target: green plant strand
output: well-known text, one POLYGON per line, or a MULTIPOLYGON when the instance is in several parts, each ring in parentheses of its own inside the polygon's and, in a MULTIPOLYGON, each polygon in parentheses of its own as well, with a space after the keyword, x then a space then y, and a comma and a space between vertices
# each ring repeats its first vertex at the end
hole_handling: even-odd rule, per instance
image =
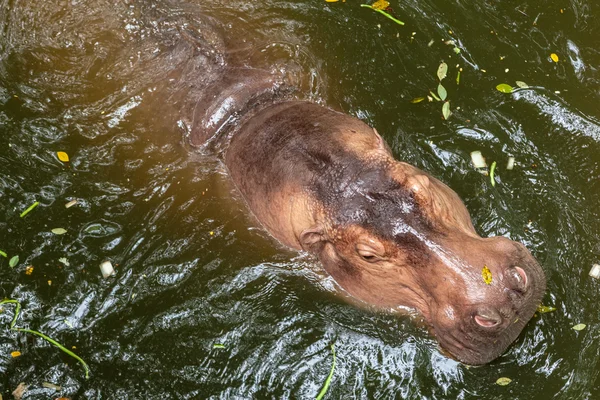
POLYGON ((25 216, 36 207, 39 205, 39 202, 36 201, 24 211, 20 214, 20 217, 23 218, 25 216))
POLYGON ((496 161, 494 161, 491 166, 490 171, 490 178, 491 184, 494 188, 495 186, 495 181, 494 177, 495 175, 496 161))
POLYGON ((51 338, 37 331, 23 328, 15 328, 15 324, 17 319, 20 312, 21 307, 20 303, 16 300, 12 299, 7 299, 0 301, 0 305, 8 303, 16 304, 16 307, 13 319, 10 325, 10 329, 15 331, 29 333, 40 337, 57 347, 64 352, 74 358, 81 363, 85 370, 86 379, 89 379, 89 368, 85 361, 78 356, 70 350, 66 348, 58 342, 51 338))
POLYGON ((369 8, 381 14, 395 22, 400 25, 404 25, 404 22, 401 21, 395 18, 386 12, 382 10, 375 8, 370 5, 365 4, 361 4, 361 7, 364 7, 369 8))
POLYGON ((333 359, 331 369, 329 374, 323 386, 323 387, 316 398, 316 400, 321 400, 325 395, 330 385, 333 375, 336 363, 336 356, 335 351, 334 344, 332 344, 331 347, 333 359))

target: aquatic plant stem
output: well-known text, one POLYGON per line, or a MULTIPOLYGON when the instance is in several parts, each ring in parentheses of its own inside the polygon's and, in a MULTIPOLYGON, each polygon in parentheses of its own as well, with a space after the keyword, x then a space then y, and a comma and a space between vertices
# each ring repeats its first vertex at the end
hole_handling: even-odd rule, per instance
POLYGON ((334 344, 332 344, 331 347, 333 359, 331 369, 329 374, 323 386, 323 387, 316 398, 316 400, 322 400, 325 395, 330 385, 333 375, 336 364, 336 356, 335 351, 334 344))
POLYGON ((20 302, 16 300, 12 299, 6 299, 1 301, 0 300, 0 305, 9 303, 12 304, 16 304, 16 307, 13 319, 10 325, 10 329, 15 331, 29 333, 40 337, 57 347, 64 352, 74 358, 81 363, 84 368, 85 372, 86 379, 89 379, 89 368, 85 361, 78 356, 70 350, 66 348, 58 342, 51 338, 37 331, 23 328, 15 328, 16 321, 20 312, 21 308, 20 302))
POLYGON ((382 10, 375 8, 370 5, 365 4, 361 4, 361 7, 369 8, 381 14, 395 22, 400 25, 404 25, 404 22, 401 21, 395 18, 386 12, 382 10))

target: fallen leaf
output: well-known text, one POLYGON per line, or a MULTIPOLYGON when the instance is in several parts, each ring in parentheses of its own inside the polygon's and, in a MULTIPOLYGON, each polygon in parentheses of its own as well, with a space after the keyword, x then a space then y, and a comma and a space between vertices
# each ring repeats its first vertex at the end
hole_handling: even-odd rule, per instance
POLYGON ((496 88, 497 90, 504 93, 512 93, 513 91, 513 87, 507 84, 500 84, 496 86, 496 88))
POLYGON ((547 313, 555 311, 556 309, 557 308, 548 306, 540 305, 539 305, 537 309, 537 312, 542 313, 547 313))
POLYGON ((554 61, 555 63, 559 61, 559 58, 557 54, 556 53, 552 53, 550 56, 553 62, 554 61))
POLYGON ((438 86, 437 91, 439 96, 442 101, 445 101, 447 97, 447 92, 446 90, 441 83, 438 86))
POLYGON ((444 119, 448 120, 451 114, 450 107, 450 103, 451 102, 447 101, 443 104, 442 111, 442 112, 444 119))
POLYGON ((493 279, 492 274, 488 267, 486 266, 484 266, 482 270, 482 277, 485 283, 489 285, 491 284, 493 279))
POLYGON ((67 232, 67 230, 63 228, 55 228, 51 230, 51 232, 57 235, 61 235, 67 232))
POLYGON ((69 162, 69 157, 67 153, 65 152, 60 151, 56 153, 58 157, 59 160, 66 163, 67 162, 69 162))
POLYGON ((21 400, 21 399, 26 391, 27 391, 28 387, 24 382, 21 382, 17 387, 12 393, 13 396, 15 400, 21 400))
POLYGON ((581 331, 586 328, 587 325, 585 324, 578 324, 574 326, 571 328, 577 331, 581 331))
POLYGON ((15 256, 13 256, 9 261, 9 265, 12 269, 13 268, 18 264, 19 260, 19 256, 17 255, 15 256))
POLYGON ((516 81, 516 85, 521 88, 529 88, 529 85, 522 81, 516 81))
POLYGON ((500 386, 505 386, 511 383, 513 381, 509 378, 505 377, 502 377, 497 379, 496 384, 500 386))
POLYGON ((425 100, 425 97, 417 97, 419 98, 412 99, 411 102, 412 103, 414 104, 419 103, 425 100))
POLYGON ((384 0, 378 0, 371 5, 374 9, 381 10, 385 10, 390 4, 388 1, 384 0))
POLYGON ((445 62, 442 62, 439 66, 437 72, 438 79, 441 81, 442 80, 447 76, 448 66, 445 62))
POLYGON ((11 351, 11 356, 14 358, 21 356, 21 352, 19 351, 13 351, 12 353, 11 351))

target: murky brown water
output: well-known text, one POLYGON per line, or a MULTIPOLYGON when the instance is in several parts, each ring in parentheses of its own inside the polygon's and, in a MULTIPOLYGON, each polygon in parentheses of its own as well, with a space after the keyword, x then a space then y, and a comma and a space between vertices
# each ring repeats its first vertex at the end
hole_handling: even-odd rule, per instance
MULTIPOLYGON (((314 398, 330 370, 330 344, 336 342, 337 366, 327 398, 486 399, 592 399, 600 397, 599 282, 587 276, 592 264, 599 262, 600 129, 599 6, 592 0, 548 1, 391 1, 395 15, 407 24, 402 27, 354 2, 296 1, 97 2, 0 0, 0 249, 21 259, 14 269, 0 256, 0 296, 17 299, 24 305, 17 326, 40 330, 76 351, 91 367, 89 381, 78 363, 40 339, 8 331, 14 308, 6 306, 0 316, 0 392, 6 399, 21 381, 30 385, 26 400, 61 397, 41 384, 45 381, 62 386, 61 395, 75 399, 314 398), (185 143, 204 72, 198 45, 214 39, 201 34, 206 15, 221 22, 231 55, 255 67, 289 69, 300 78, 301 96, 353 114, 377 128, 398 156, 430 172, 455 189, 464 200, 481 235, 505 235, 525 243, 542 264, 549 280, 545 304, 558 310, 535 318, 505 355, 488 366, 470 369, 443 356, 424 328, 410 318, 363 311, 341 299, 313 259, 282 248, 265 233, 248 214, 216 158, 193 152, 185 143), (443 121, 440 103, 410 103, 437 87, 436 69, 442 60, 451 66, 446 83, 454 115, 443 121), (498 160, 496 187, 470 165, 469 152, 480 149, 489 161, 498 160), (503 95, 494 86, 524 80, 532 88, 503 95), (107 258, 117 265, 115 278, 102 279, 98 265, 107 258), (66 166, 56 159, 55 151, 67 151, 72 161, 66 166), (24 219, 18 215, 36 200, 41 204, 24 219), (510 154, 518 163, 512 172, 504 167, 510 154), (508 387, 494 385, 501 376, 513 379, 508 387), (64 204, 75 197, 81 203, 67 210, 64 204), (58 226, 68 230, 60 237, 49 232, 58 226), (588 325, 581 333, 570 328, 579 322, 588 325), (462 71, 459 85, 454 84, 458 66, 462 71)), ((219 53, 204 54, 218 61, 219 53)))

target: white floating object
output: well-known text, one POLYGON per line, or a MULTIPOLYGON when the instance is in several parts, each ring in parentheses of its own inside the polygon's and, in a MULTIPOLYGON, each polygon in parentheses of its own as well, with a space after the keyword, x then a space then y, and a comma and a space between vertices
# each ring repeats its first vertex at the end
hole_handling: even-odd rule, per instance
POLYGON ((100 267, 103 278, 107 278, 112 275, 115 275, 116 273, 113 267, 111 262, 107 260, 101 263, 100 267))
POLYGON ((589 276, 596 279, 600 279, 600 265, 598 264, 594 264, 592 267, 592 268, 589 273, 589 276))
POLYGON ((69 208, 77 204, 78 203, 77 199, 73 199, 75 200, 72 200, 65 204, 65 207, 68 208, 69 208))
POLYGON ((515 158, 511 156, 511 157, 508 158, 508 160, 506 168, 508 170, 512 170, 514 167, 515 158))
POLYGON ((478 168, 483 168, 487 169, 487 165, 484 157, 482 156, 481 151, 474 151, 470 153, 471 159, 475 167, 475 168, 480 169, 478 168))

